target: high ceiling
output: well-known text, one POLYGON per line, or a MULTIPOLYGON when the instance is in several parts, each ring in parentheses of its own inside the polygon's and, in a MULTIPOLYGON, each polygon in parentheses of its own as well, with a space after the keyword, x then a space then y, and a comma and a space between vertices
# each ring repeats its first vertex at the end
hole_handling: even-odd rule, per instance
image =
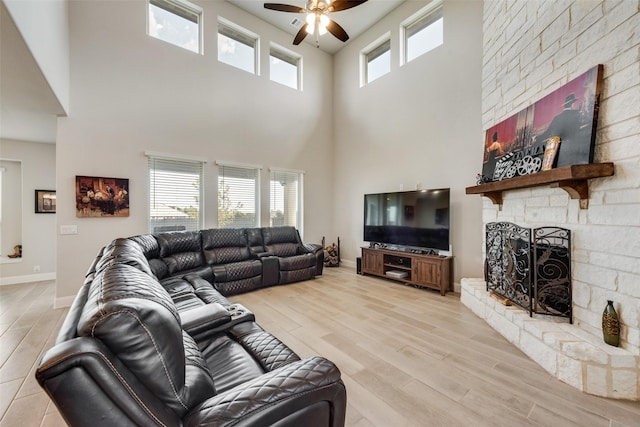
MULTIPOLYGON (((350 37, 348 42, 361 34, 406 0, 368 0, 367 2, 351 9, 332 13, 331 18, 346 30, 350 37)), ((304 14, 281 12, 265 9, 263 5, 266 1, 258 0, 227 0, 227 1, 290 34, 292 39, 304 23, 304 14), (297 17, 297 23, 291 24, 297 17)), ((333 54, 340 50, 345 44, 328 33, 319 38, 319 48, 328 53, 333 54)), ((305 8, 306 0, 268 0, 267 2, 288 4, 305 8)), ((304 41, 315 46, 315 37, 307 36, 304 41)))

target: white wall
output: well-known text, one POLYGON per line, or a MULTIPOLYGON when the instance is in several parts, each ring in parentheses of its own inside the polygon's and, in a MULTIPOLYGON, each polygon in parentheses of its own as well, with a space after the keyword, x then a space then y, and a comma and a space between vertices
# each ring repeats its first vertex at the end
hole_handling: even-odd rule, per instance
MULTIPOLYGON (((56 214, 35 214, 35 189, 55 190, 55 145, 51 144, 0 139, 0 157, 21 161, 22 175, 21 200, 14 199, 13 203, 21 203, 22 207, 21 228, 18 232, 21 237, 21 241, 13 243, 11 247, 20 242, 23 246, 23 256, 21 262, 0 265, 0 284, 21 283, 31 281, 55 279, 56 263, 56 241, 55 234, 56 214), (34 271, 35 266, 39 266, 39 272, 34 271)), ((12 201, 6 199, 3 193, 3 205, 12 201)), ((3 241, 3 256, 7 245, 3 241)))
POLYGON ((465 195, 465 187, 475 184, 476 174, 481 171, 482 151, 482 132, 480 118, 480 87, 482 39, 482 2, 444 0, 444 44, 407 64, 399 67, 399 27, 401 22, 426 5, 429 1, 411 1, 405 3, 339 52, 334 59, 334 89, 335 151, 334 208, 337 232, 341 239, 341 255, 345 260, 355 261, 363 244, 363 194, 415 189, 417 185, 427 188, 451 187, 451 235, 453 248, 455 279, 471 275, 480 276, 482 271, 481 234, 481 201, 479 197, 465 195), (361 88, 359 81, 359 52, 387 32, 391 34, 391 72, 361 88))
POLYGON ((113 239, 147 232, 147 162, 143 153, 147 150, 205 158, 205 227, 216 227, 216 160, 262 165, 262 218, 268 218, 268 167, 305 170, 305 242, 320 242, 322 235, 332 235, 332 217, 326 208, 333 204, 330 178, 333 174, 332 129, 332 58, 310 45, 291 47, 291 36, 225 2, 196 2, 204 8, 204 55, 195 54, 146 35, 146 1, 79 1, 70 3, 71 85, 71 115, 59 120, 57 147, 58 225, 78 225, 78 235, 58 235, 58 260, 57 305, 68 303, 80 286, 91 260, 101 247, 113 239), (130 218, 75 218, 74 185, 76 175, 117 177, 130 179, 130 218), (217 15, 255 32, 261 37, 261 76, 255 76, 217 61, 217 15), (272 41, 302 54, 304 63, 304 91, 300 92, 270 81, 268 71, 268 45, 272 41))
POLYGON ((69 112, 69 71, 68 0, 2 0, 6 6, 28 47, 64 111, 69 112))
POLYGON ((483 110, 483 129, 488 128, 514 114, 598 64, 604 64, 604 85, 602 90, 594 162, 615 162, 614 177, 590 181, 589 209, 580 210, 578 200, 571 200, 563 190, 544 187, 506 192, 502 211, 488 201, 484 202, 484 221, 510 221, 528 227, 559 226, 572 230, 573 243, 572 274, 574 323, 591 334, 601 337, 601 316, 608 299, 613 300, 622 322, 622 346, 640 355, 640 187, 640 56, 640 13, 638 0, 608 1, 505 2, 491 0, 484 3, 483 110))

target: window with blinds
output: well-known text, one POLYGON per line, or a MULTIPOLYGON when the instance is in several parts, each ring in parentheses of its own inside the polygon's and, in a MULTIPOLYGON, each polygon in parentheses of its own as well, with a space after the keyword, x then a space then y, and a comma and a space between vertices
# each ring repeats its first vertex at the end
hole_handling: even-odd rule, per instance
POLYGON ((271 44, 270 51, 270 79, 275 82, 288 86, 294 89, 298 89, 300 85, 299 82, 301 73, 299 68, 301 61, 300 57, 293 53, 275 44, 271 44))
POLYGON ((229 227, 233 228, 254 227, 260 227, 259 198, 259 167, 231 165, 218 163, 218 227, 229 227))
POLYGON ((278 170, 272 169, 270 172, 270 226, 281 226, 286 225, 296 227, 302 234, 303 202, 303 173, 296 171, 278 170))
POLYGON ((203 222, 203 165, 204 161, 178 158, 164 157, 147 154, 148 158, 149 180, 149 232, 154 233, 182 230, 198 230, 202 228, 203 222))
POLYGON ((254 74, 259 74, 256 58, 258 57, 258 36, 239 26, 230 22, 220 18, 218 25, 218 60, 224 63, 254 74))
POLYGON ((376 42, 363 51, 361 55, 363 60, 361 66, 363 70, 363 86, 390 72, 391 59, 390 50, 390 39, 388 34, 380 40, 376 42))
POLYGON ((444 20, 442 10, 442 2, 438 1, 431 4, 410 18, 403 24, 402 29, 404 36, 404 41, 405 63, 406 63, 422 55, 443 44, 443 34, 444 20))
POLYGON ((197 53, 201 53, 201 23, 202 9, 198 6, 193 4, 185 0, 149 0, 148 5, 148 35, 172 44, 197 53))

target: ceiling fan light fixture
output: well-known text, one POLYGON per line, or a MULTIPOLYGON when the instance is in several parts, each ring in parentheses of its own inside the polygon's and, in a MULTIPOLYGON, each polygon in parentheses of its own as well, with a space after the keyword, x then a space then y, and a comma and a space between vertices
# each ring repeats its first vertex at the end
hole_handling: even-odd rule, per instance
POLYGON ((315 24, 316 20, 316 16, 315 13, 311 12, 307 14, 306 19, 307 24, 311 25, 310 26, 315 24))
POLYGON ((326 28, 329 24, 330 23, 330 19, 324 14, 323 14, 319 16, 319 18, 321 26, 325 27, 326 28))
POLYGON ((314 34, 315 24, 316 23, 311 23, 313 24, 307 24, 306 29, 307 30, 305 30, 307 34, 312 35, 314 34))

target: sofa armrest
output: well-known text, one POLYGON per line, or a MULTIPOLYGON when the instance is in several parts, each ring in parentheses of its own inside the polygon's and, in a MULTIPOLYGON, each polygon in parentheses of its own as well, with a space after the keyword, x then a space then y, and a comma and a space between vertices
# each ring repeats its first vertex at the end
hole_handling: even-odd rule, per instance
POLYGON ((183 329, 193 337, 197 336, 208 330, 230 323, 231 316, 228 310, 219 303, 210 303, 189 310, 183 311, 179 313, 183 329))
POLYGON ((38 382, 56 405, 67 424, 72 426, 91 425, 112 425, 125 426, 148 425, 179 425, 180 421, 176 414, 164 404, 99 340, 86 337, 80 337, 59 343, 46 352, 38 365, 35 376, 38 382))
POLYGON ((323 248, 321 245, 310 243, 304 243, 303 245, 306 250, 310 253, 314 254, 318 252, 319 251, 323 250, 323 248))
POLYGON ((196 308, 179 313, 182 323, 182 327, 196 342, 200 342, 205 338, 219 333, 228 330, 234 326, 246 322, 254 322, 255 318, 254 314, 243 306, 239 304, 232 304, 228 306, 224 306, 218 303, 210 303, 196 308))
POLYGON ((329 420, 328 425, 339 426, 344 424, 346 405, 346 391, 338 369, 333 363, 321 357, 314 357, 308 359, 297 361, 270 372, 209 399, 193 409, 184 420, 184 427, 205 425, 218 426, 232 425, 255 426, 272 425, 284 420, 284 425, 316 425, 319 417, 329 420))

